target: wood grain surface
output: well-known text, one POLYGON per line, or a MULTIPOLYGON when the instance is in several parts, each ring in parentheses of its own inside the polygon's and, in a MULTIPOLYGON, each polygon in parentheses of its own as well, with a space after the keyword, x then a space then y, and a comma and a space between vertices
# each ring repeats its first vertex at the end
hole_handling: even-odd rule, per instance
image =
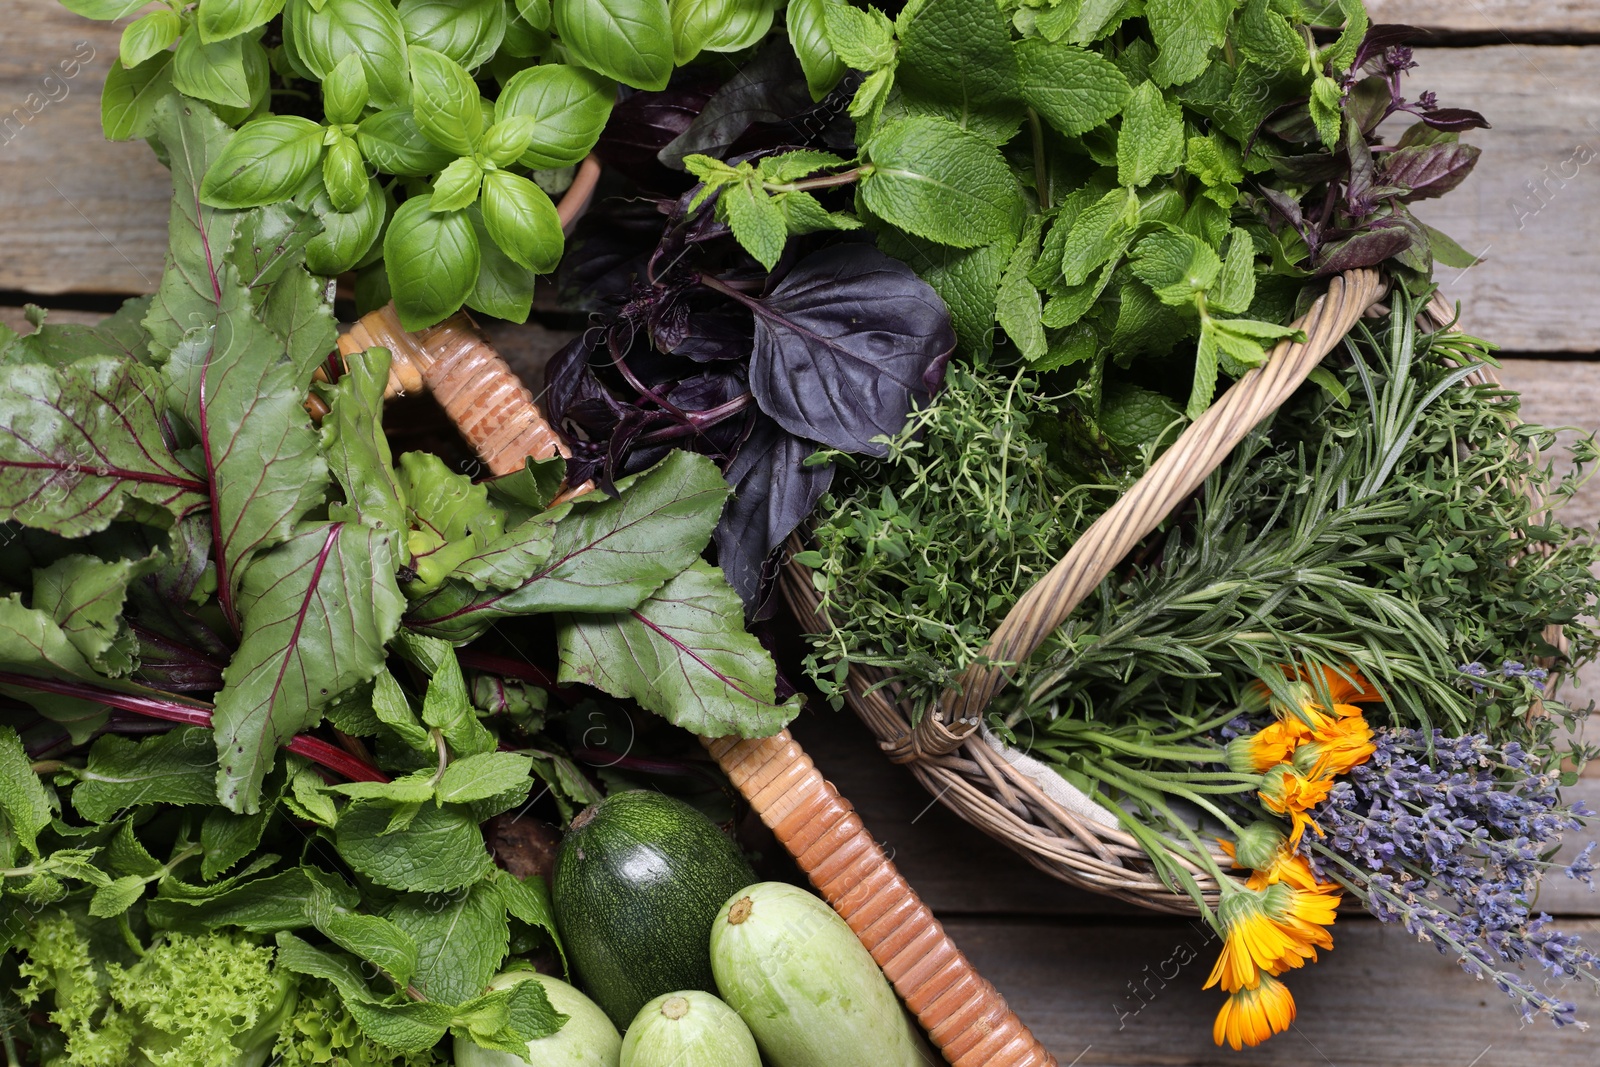
MULTIPOLYGON (((1474 107, 1486 113, 1496 128, 1469 136, 1485 148, 1484 160, 1462 189, 1419 213, 1487 260, 1464 273, 1444 272, 1448 294, 1471 304, 1474 328, 1512 352, 1593 352, 1600 349, 1600 279, 1590 252, 1600 240, 1600 49, 1507 45, 1496 47, 1426 49, 1411 80, 1414 94, 1432 88, 1447 105, 1474 107)), ((22 108, 0 147, 0 199, 8 254, 0 262, 0 290, 40 293, 135 293, 152 289, 164 255, 168 187, 166 174, 143 143, 105 144, 99 134, 98 95, 116 51, 118 26, 81 19, 46 1, 2 0, 0 9, 0 115, 22 108), (83 46, 94 51, 76 78, 46 84, 45 79, 83 46)), ((1600 25, 1600 3, 1491 4, 1467 0, 1458 10, 1480 9, 1508 21, 1513 10, 1550 8, 1576 12, 1600 25)), ((1425 13, 1426 4, 1393 4, 1385 17, 1403 19, 1425 13)))
POLYGON ((1399 23, 1441 32, 1498 35, 1513 37, 1532 35, 1571 35, 1600 33, 1600 6, 1592 0, 1367 0, 1367 6, 1374 22, 1399 23))

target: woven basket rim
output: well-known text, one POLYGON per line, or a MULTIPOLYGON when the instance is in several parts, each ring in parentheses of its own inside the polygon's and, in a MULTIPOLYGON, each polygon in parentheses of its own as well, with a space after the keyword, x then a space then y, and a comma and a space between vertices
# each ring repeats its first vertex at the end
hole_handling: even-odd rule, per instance
MULTIPOLYGON (((1053 878, 1156 911, 1190 915, 1200 911, 1193 898, 1164 884, 1135 838, 1123 829, 1078 817, 1061 806, 981 739, 976 729, 982 707, 1009 681, 1000 669, 968 670, 957 686, 977 699, 951 700, 948 694, 913 726, 912 708, 897 702, 895 687, 882 669, 851 665, 844 699, 894 761, 904 763, 936 800, 1053 878)), ((1104 515, 1073 544, 1066 557, 1017 603, 985 650, 984 659, 1018 661, 1025 658, 1094 589, 1118 561, 1231 453, 1241 439, 1273 413, 1382 297, 1386 289, 1376 272, 1362 269, 1338 276, 1297 325, 1307 334, 1306 342, 1281 341, 1264 366, 1242 377, 1166 451, 1196 464, 1156 464, 1117 504, 1143 493, 1145 499, 1133 519, 1108 524, 1104 515), (1009 628, 1013 640, 997 648, 1009 628), (1222 410, 1232 417, 1207 419, 1222 410)), ((779 589, 791 613, 806 632, 822 632, 828 627, 809 569, 795 562, 791 550, 779 575, 779 589)), ((1187 864, 1207 904, 1215 906, 1221 890, 1209 872, 1187 864)), ((1440 326, 1455 322, 1453 311, 1437 294, 1424 311, 1440 326)))

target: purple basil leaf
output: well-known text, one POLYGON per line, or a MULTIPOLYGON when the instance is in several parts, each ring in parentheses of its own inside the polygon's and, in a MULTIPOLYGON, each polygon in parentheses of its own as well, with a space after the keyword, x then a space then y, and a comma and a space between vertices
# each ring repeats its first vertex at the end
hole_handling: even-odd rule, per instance
POLYGON ((728 580, 744 601, 747 613, 754 614, 759 605, 766 565, 773 551, 809 515, 833 479, 833 464, 807 467, 803 461, 818 449, 812 442, 799 439, 768 418, 758 417, 754 430, 725 475, 735 491, 714 532, 720 564, 728 580))
POLYGON ((899 433, 912 406, 926 401, 938 384, 956 340, 947 309, 933 289, 905 265, 862 243, 828 247, 805 258, 764 300, 737 296, 755 312, 754 350, 750 366, 750 386, 761 408, 789 432, 846 451, 886 456, 887 446, 873 439, 899 433))
POLYGON ((1379 24, 1371 26, 1361 43, 1351 65, 1351 69, 1360 69, 1371 59, 1382 56, 1389 48, 1399 45, 1406 45, 1427 34, 1427 31, 1412 26, 1400 24, 1379 24))
POLYGON ((1477 146, 1457 142, 1442 142, 1436 144, 1398 149, 1385 157, 1384 178, 1387 183, 1406 187, 1411 191, 1401 198, 1407 202, 1438 197, 1456 188, 1473 169, 1481 153, 1477 146))
POLYGON ((752 345, 752 322, 749 310, 710 295, 691 291, 682 298, 667 304, 659 305, 651 323, 652 340, 662 350, 700 362, 749 358, 752 345))
MULTIPOLYGON (((618 402, 595 375, 590 363, 594 348, 590 337, 597 331, 589 331, 568 344, 552 358, 546 368, 546 390, 544 398, 547 418, 570 444, 603 442, 609 439, 615 427, 627 414, 625 406, 618 402)), ((577 485, 577 475, 569 472, 569 478, 577 485)))
POLYGON ((665 168, 657 158, 660 151, 687 130, 718 89, 718 83, 695 81, 656 92, 636 92, 615 106, 595 149, 596 154, 640 186, 654 190, 680 191, 687 180, 679 168, 665 168))
POLYGON ((686 130, 658 153, 658 158, 665 166, 681 169, 684 156, 701 152, 721 159, 746 130, 755 123, 779 123, 814 106, 793 48, 786 39, 779 37, 772 40, 716 93, 686 130))
POLYGON ((650 255, 661 238, 666 219, 651 201, 607 201, 586 214, 567 243, 568 254, 562 257, 556 278, 563 305, 587 312, 614 312, 631 294, 634 286, 644 275, 650 255))
POLYGON ((1298 184, 1313 184, 1343 176, 1344 170, 1339 160, 1327 152, 1316 152, 1302 155, 1269 155, 1268 159, 1275 173, 1298 184))
POLYGON ((750 397, 748 386, 742 374, 722 371, 709 371, 685 379, 673 388, 669 395, 671 402, 681 410, 694 413, 703 419, 698 428, 693 434, 680 440, 679 445, 711 456, 722 462, 736 454, 748 432, 750 397))
POLYGON ((730 156, 752 154, 782 147, 790 148, 807 147, 834 150, 847 157, 855 154, 855 125, 847 116, 849 106, 864 75, 857 71, 850 71, 824 99, 778 121, 757 121, 747 127, 728 148, 730 156))
POLYGON ((1487 129, 1492 128, 1486 119, 1478 112, 1469 109, 1453 108, 1436 108, 1422 113, 1418 116, 1423 122, 1436 129, 1453 132, 1461 132, 1477 128, 1487 129))
POLYGON ((1375 266, 1405 251, 1413 242, 1413 235, 1401 224, 1382 225, 1389 220, 1381 220, 1374 227, 1326 245, 1319 251, 1317 276, 1328 276, 1352 269, 1375 266))

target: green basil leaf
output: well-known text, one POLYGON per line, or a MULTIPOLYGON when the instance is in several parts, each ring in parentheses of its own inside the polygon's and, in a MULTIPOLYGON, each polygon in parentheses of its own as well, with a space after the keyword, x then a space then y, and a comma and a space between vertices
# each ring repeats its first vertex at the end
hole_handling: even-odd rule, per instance
POLYGON ((182 20, 176 12, 169 10, 157 10, 131 23, 124 30, 120 44, 120 61, 125 68, 135 67, 152 56, 167 49, 179 38, 183 31, 182 20))
POLYGON ((466 207, 477 200, 484 174, 482 169, 472 158, 462 157, 451 163, 436 179, 429 203, 431 210, 438 212, 456 211, 466 207))
POLYGON ((319 191, 310 208, 322 222, 322 231, 310 240, 306 248, 306 267, 314 274, 326 277, 332 277, 358 266, 374 247, 388 214, 388 199, 377 179, 368 178, 363 201, 352 211, 342 212, 335 209, 325 190, 319 191))
POLYGON ((673 68, 671 19, 667 0, 553 0, 552 8, 554 29, 568 51, 580 64, 636 88, 655 91, 666 88, 673 68))
POLYGON ((481 153, 486 160, 498 167, 506 167, 517 161, 528 149, 538 129, 538 121, 527 115, 512 115, 504 120, 498 121, 486 132, 481 148, 481 153))
POLYGON ((428 48, 445 55, 469 70, 475 69, 491 59, 499 47, 506 31, 507 16, 505 0, 401 0, 398 10, 408 44, 428 48))
POLYGON ((118 141, 153 136, 153 123, 156 105, 171 93, 174 53, 161 51, 133 69, 124 68, 120 63, 113 64, 106 77, 101 100, 103 133, 108 140, 118 141))
POLYGON ((410 110, 397 108, 381 111, 363 120, 358 127, 357 139, 364 156, 382 172, 405 177, 419 177, 436 173, 449 164, 457 155, 435 144, 423 134, 410 110))
POLYGON ((456 62, 443 54, 424 47, 414 47, 410 50, 413 114, 418 127, 433 142, 460 155, 470 155, 481 135, 483 118, 478 90, 470 74, 456 62))
POLYGON ((860 183, 861 196, 870 210, 885 220, 913 234, 956 247, 976 247, 1012 234, 1021 200, 1016 181, 1001 152, 982 138, 943 118, 919 117, 884 124, 864 147, 873 169, 860 183))
POLYGON ((496 104, 495 115, 499 122, 518 115, 531 117, 537 124, 535 139, 521 156, 521 163, 533 169, 550 169, 577 164, 594 148, 610 115, 617 92, 615 80, 585 68, 562 64, 541 64, 516 73, 506 84, 496 104))
POLYGON ((513 322, 525 322, 530 314, 537 274, 514 261, 502 251, 489 234, 483 222, 480 205, 474 204, 466 212, 471 219, 480 248, 480 269, 472 291, 466 299, 467 306, 482 313, 513 322))
POLYGON ((354 211, 366 199, 368 179, 364 160, 355 142, 348 137, 342 135, 327 148, 322 169, 324 184, 332 204, 339 211, 354 211))
POLYGON ((315 170, 323 155, 323 128, 310 120, 295 116, 274 116, 249 122, 234 133, 203 179, 201 189, 203 202, 214 207, 238 209, 273 204, 290 198, 315 170))
POLYGON ((462 213, 434 213, 423 198, 414 198, 403 203, 393 216, 384 240, 384 259, 396 309, 407 331, 434 325, 459 309, 472 290, 480 268, 480 249, 469 219, 462 213))
POLYGON ((202 40, 209 43, 232 38, 266 24, 282 10, 285 0, 199 0, 196 12, 196 23, 202 40))
POLYGON ((688 64, 703 50, 722 52, 742 50, 764 37, 771 27, 775 11, 771 0, 671 0, 669 8, 675 60, 678 65, 688 64))
POLYGON ((844 0, 790 0, 786 14, 788 36, 798 58, 813 100, 820 101, 842 78, 847 68, 843 61, 833 52, 826 35, 824 12, 827 7, 841 4, 844 0))
POLYGON ((328 76, 347 55, 359 55, 365 67, 373 104, 381 108, 407 106, 411 86, 407 75, 407 48, 402 25, 393 5, 386 0, 325 0, 319 5, 310 0, 288 0, 285 10, 286 22, 294 35, 294 52, 318 79, 328 76))
POLYGON ((515 0, 516 7, 522 19, 535 30, 546 31, 550 30, 552 17, 551 8, 551 0, 515 0))
POLYGON ((324 110, 327 122, 335 126, 358 122, 366 108, 370 95, 365 69, 359 56, 352 54, 344 58, 322 82, 322 91, 324 110))
POLYGON ((256 115, 258 111, 264 113, 270 90, 271 62, 265 50, 253 34, 233 39, 239 42, 247 89, 248 102, 240 107, 215 103, 211 106, 221 120, 229 126, 237 127, 256 115))
POLYGON ((146 5, 147 0, 60 0, 62 6, 76 14, 95 20, 108 21, 121 19, 133 13, 146 5))
POLYGON ((558 214, 548 195, 530 180, 498 169, 484 176, 482 209, 485 226, 497 245, 515 262, 538 273, 548 273, 556 268, 564 249, 564 237, 558 214))
POLYGON ((206 44, 195 33, 183 36, 178 46, 173 66, 173 83, 183 94, 230 107, 246 107, 252 104, 249 80, 243 54, 244 39, 237 38, 206 44))

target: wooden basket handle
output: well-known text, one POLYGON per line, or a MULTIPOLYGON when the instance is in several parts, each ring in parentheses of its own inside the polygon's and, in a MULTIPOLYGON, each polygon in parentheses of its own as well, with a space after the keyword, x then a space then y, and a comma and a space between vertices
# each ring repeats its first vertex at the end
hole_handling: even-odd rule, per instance
MULTIPOLYGON (((1039 646, 1102 581, 1113 567, 1197 488, 1247 434, 1286 401, 1385 290, 1377 271, 1361 268, 1332 279, 1328 290, 1295 325, 1307 335, 1304 342, 1284 341, 1275 346, 1265 364, 1246 373, 1221 398, 1189 426, 1139 480, 1081 535, 1062 559, 1014 605, 980 654, 986 663, 1015 664, 1025 662, 1039 646)), ((956 750, 977 727, 983 709, 1011 681, 1011 667, 976 664, 968 668, 898 744, 884 746, 899 763, 956 750)))

